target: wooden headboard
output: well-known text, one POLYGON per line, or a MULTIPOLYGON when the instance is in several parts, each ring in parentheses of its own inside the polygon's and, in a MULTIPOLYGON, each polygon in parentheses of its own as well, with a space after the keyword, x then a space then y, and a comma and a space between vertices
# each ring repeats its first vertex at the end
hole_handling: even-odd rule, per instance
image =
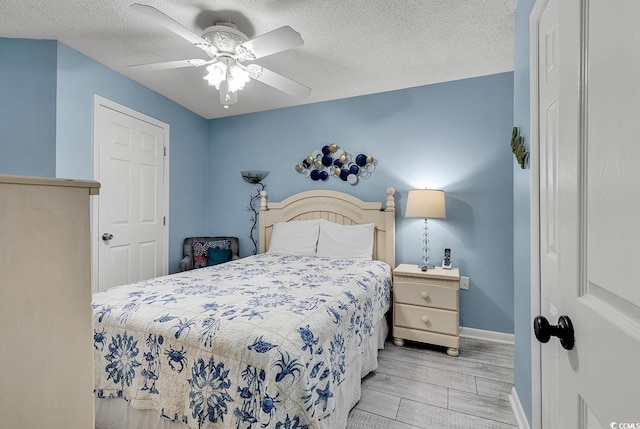
POLYGON ((395 202, 393 196, 394 188, 387 188, 386 205, 383 210, 381 202, 366 202, 348 194, 336 191, 326 190, 316 190, 299 193, 291 196, 280 202, 267 202, 267 192, 262 190, 259 217, 259 253, 264 253, 269 247, 273 225, 277 222, 284 222, 300 220, 324 219, 336 223, 346 225, 375 223, 375 230, 373 259, 387 262, 393 269, 395 265, 395 202))

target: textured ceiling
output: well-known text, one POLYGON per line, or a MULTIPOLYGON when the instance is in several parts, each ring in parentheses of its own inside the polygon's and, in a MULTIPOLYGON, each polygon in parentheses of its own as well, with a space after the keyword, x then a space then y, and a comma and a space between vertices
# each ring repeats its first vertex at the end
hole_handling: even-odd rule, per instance
POLYGON ((207 119, 381 92, 513 70, 515 0, 173 0, 0 0, 0 37, 44 39, 55 39, 175 101, 207 119), (202 51, 150 19, 133 11, 128 6, 136 1, 157 8, 197 34, 217 21, 232 21, 251 39, 285 25, 290 26, 302 35, 305 45, 258 59, 256 63, 310 87, 312 91, 309 97, 300 100, 256 81, 252 81, 239 93, 238 103, 225 110, 220 104, 217 91, 202 79, 206 71, 202 67, 146 72, 127 70, 128 65, 207 57, 202 51))

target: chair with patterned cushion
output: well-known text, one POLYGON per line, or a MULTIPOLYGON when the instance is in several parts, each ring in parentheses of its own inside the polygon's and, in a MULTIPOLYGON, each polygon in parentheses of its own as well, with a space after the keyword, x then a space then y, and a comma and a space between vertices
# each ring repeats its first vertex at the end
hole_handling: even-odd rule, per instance
POLYGON ((221 236, 215 236, 213 237, 189 237, 184 240, 183 251, 183 258, 179 264, 179 272, 218 264, 239 258, 239 242, 237 237, 221 236))

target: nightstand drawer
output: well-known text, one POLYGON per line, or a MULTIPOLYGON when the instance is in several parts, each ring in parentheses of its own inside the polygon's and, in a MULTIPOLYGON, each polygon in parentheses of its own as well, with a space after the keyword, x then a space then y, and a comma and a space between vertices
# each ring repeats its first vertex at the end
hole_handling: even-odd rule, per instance
POLYGON ((394 302, 399 303, 412 304, 410 305, 435 307, 443 309, 458 310, 458 294, 457 289, 438 286, 429 285, 422 283, 402 282, 401 284, 396 283, 394 289, 394 302))
POLYGON ((396 304, 394 307, 394 326, 430 331, 453 335, 458 335, 458 312, 404 304, 396 304))

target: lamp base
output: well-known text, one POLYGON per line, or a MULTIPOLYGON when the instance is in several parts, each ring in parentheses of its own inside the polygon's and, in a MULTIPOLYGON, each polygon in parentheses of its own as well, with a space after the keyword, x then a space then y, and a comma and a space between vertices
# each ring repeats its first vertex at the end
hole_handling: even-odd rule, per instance
POLYGON ((433 265, 418 265, 418 266, 421 270, 422 271, 427 271, 429 269, 433 269, 436 267, 433 265))
POLYGON ((420 267, 422 271, 426 271, 430 268, 433 268, 433 265, 429 264, 430 260, 429 253, 428 237, 429 233, 428 228, 428 219, 426 218, 424 219, 423 236, 424 243, 423 252, 422 263, 420 267))

